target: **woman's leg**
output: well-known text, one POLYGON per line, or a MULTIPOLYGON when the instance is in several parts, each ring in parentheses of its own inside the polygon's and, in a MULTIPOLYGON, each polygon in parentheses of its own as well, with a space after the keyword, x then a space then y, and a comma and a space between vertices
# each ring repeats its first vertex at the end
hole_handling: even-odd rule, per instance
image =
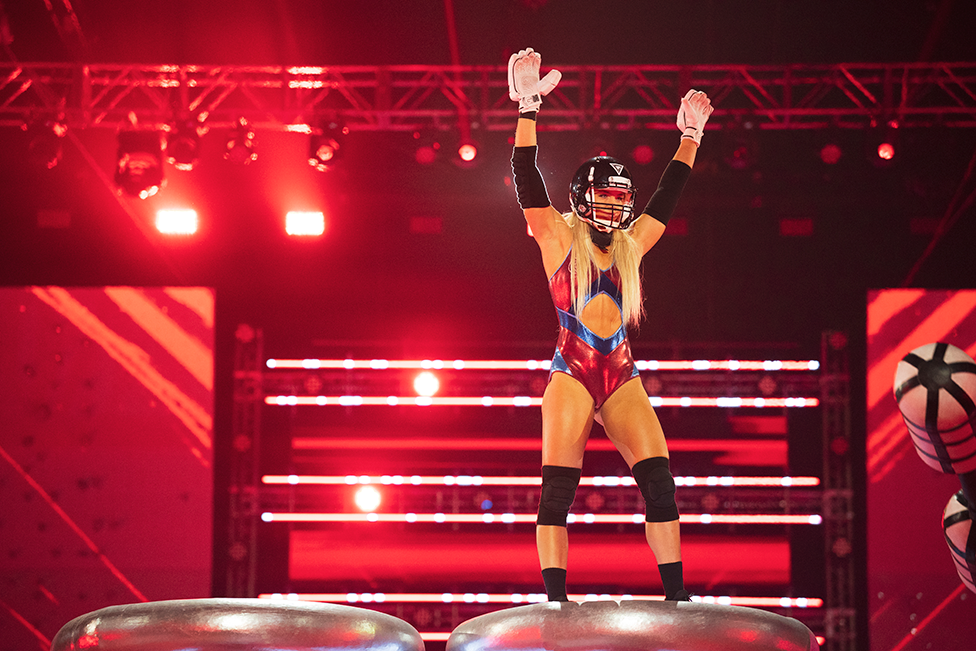
POLYGON ((599 411, 607 434, 634 473, 647 503, 647 521, 645 525, 645 536, 659 566, 668 598, 683 589, 678 513, 674 501, 674 486, 668 465, 668 452, 663 430, 639 378, 633 378, 614 392, 599 411))
POLYGON ((583 386, 569 375, 557 372, 553 374, 544 394, 542 406, 543 427, 542 440, 543 484, 540 502, 540 516, 536 531, 537 547, 541 568, 550 600, 565 600, 565 579, 568 562, 568 537, 564 516, 569 511, 578 482, 585 447, 592 425, 594 411, 592 398, 583 386))

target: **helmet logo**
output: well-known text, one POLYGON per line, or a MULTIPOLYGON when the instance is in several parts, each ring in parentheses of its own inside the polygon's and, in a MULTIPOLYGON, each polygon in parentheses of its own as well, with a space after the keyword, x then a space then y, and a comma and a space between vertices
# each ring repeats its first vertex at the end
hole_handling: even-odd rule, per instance
POLYGON ((611 167, 616 171, 617 175, 621 174, 624 168, 625 167, 621 164, 617 163, 610 163, 611 167))

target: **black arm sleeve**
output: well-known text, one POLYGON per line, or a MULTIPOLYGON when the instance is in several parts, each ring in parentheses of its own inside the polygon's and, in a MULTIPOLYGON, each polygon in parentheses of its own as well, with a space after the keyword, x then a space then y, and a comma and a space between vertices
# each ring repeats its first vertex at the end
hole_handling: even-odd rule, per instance
POLYGON ((642 214, 647 214, 666 225, 673 214, 681 194, 691 172, 691 167, 682 161, 672 160, 665 170, 655 192, 644 209, 642 214))
POLYGON ((512 159, 512 166, 517 196, 521 209, 536 208, 544 208, 551 205, 542 176, 536 165, 536 159, 537 145, 528 147, 515 147, 512 159))

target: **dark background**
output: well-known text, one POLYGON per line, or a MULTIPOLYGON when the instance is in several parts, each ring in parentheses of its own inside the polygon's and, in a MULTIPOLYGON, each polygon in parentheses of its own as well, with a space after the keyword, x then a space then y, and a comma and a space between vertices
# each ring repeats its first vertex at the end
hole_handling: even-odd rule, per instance
MULTIPOLYGON (((476 340, 549 340, 556 329, 534 244, 527 238, 509 185, 509 134, 475 132, 482 154, 468 170, 443 160, 428 168, 415 164, 410 133, 352 133, 342 168, 320 175, 304 165, 304 135, 260 134, 258 163, 236 169, 218 159, 218 138, 205 139, 202 161, 191 174, 168 168, 165 191, 135 208, 149 221, 156 208, 189 201, 201 216, 201 232, 190 243, 143 236, 94 173, 92 161, 110 173, 115 142, 110 132, 78 133, 95 159, 88 162, 69 143, 59 167, 43 173, 25 166, 26 135, 13 128, 0 130, 1 280, 4 284, 188 284, 216 286, 221 314, 259 323, 275 312, 285 327, 267 337, 272 345, 286 338, 476 340), (290 242, 280 227, 282 212, 299 206, 325 210, 329 232, 314 242, 290 242), (68 229, 38 229, 38 209, 70 210, 68 229), (441 234, 410 233, 412 217, 441 218, 441 234)), ((896 161, 882 169, 871 163, 868 130, 754 133, 753 162, 745 171, 727 166, 728 135, 710 131, 679 211, 688 221, 687 236, 667 237, 645 262, 648 318, 637 341, 792 341, 815 347, 821 329, 861 330, 865 287, 900 286, 926 246, 963 177, 976 140, 970 130, 905 129, 896 161), (779 237, 779 218, 813 218, 812 237, 779 237), (841 164, 825 167, 817 152, 830 139, 842 145, 841 164)), ((530 45, 544 54, 544 64, 764 64, 972 60, 976 50, 970 37, 976 11, 969 2, 615 2, 512 2, 453 2, 459 64, 503 64, 511 52, 530 45)), ((212 2, 72 2, 80 32, 61 4, 24 1, 1 5, 11 42, 5 55, 23 61, 279 64, 452 64, 445 3, 212 2)), ((648 133, 656 155, 647 167, 629 160, 635 133, 581 132, 543 135, 540 159, 556 208, 567 209, 563 189, 578 162, 602 147, 631 165, 645 202, 677 141, 676 134, 648 133)), ((919 286, 950 288, 973 284, 971 212, 947 233, 911 282, 919 286)), ((444 150, 452 149, 452 134, 444 134, 444 150)))

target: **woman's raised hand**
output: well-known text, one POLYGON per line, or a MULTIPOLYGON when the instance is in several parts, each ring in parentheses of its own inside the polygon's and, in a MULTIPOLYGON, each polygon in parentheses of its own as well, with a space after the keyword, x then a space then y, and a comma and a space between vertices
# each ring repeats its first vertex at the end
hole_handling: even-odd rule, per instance
POLYGON ((714 109, 711 105, 710 100, 704 92, 691 88, 682 99, 676 122, 678 127, 683 133, 682 138, 690 138, 699 146, 702 137, 704 126, 714 109))
POLYGON ((511 55, 508 67, 509 94, 511 100, 519 102, 519 113, 538 111, 542 101, 541 97, 546 95, 554 89, 561 78, 561 73, 554 69, 540 80, 541 55, 529 47, 511 55))

